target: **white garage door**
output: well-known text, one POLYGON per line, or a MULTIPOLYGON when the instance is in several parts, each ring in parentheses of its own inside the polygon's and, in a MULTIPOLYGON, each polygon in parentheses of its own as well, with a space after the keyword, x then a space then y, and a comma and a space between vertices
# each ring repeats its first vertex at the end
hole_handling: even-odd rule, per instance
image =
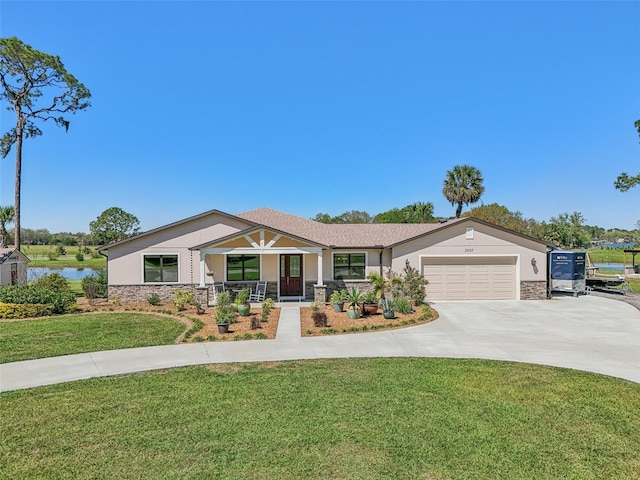
POLYGON ((423 258, 423 273, 428 282, 426 289, 428 300, 516 299, 516 257, 439 257, 435 258, 423 258))

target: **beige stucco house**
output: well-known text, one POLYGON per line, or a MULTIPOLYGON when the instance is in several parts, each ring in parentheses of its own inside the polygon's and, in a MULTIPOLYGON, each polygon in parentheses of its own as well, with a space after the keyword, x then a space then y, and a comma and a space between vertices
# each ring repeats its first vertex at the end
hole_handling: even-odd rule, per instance
POLYGON ((0 285, 19 285, 26 284, 27 280, 27 267, 29 260, 21 251, 15 249, 5 248, 0 248, 0 285))
POLYGON ((265 208, 233 215, 212 210, 100 248, 108 253, 108 277, 110 298, 116 295, 122 300, 145 301, 153 292, 168 299, 176 289, 192 289, 201 303, 210 303, 213 298, 213 283, 224 282, 227 288, 238 289, 255 285, 258 280, 268 281, 268 296, 278 300, 312 300, 323 302, 333 290, 354 284, 368 286, 367 276, 371 270, 385 274, 388 268, 400 274, 407 261, 422 272, 427 280, 425 300, 504 299, 541 299, 547 296, 547 243, 468 217, 427 224, 326 224, 265 208))

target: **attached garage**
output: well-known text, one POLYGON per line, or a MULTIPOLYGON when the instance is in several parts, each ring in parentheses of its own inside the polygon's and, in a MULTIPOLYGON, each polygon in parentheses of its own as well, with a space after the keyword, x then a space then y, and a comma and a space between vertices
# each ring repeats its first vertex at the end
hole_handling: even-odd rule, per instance
POLYGON ((519 299, 518 258, 517 256, 459 256, 455 257, 422 257, 422 269, 424 277, 428 280, 426 300, 514 300, 519 299))

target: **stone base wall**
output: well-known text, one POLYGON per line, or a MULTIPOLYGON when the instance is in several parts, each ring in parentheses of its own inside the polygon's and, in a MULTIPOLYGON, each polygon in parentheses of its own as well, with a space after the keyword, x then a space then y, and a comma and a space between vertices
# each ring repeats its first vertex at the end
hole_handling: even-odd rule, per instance
POLYGON ((327 300, 334 291, 344 289, 348 291, 353 287, 357 287, 361 293, 364 293, 373 290, 373 287, 370 282, 366 280, 360 281, 351 281, 347 282, 341 281, 326 281, 325 284, 327 287, 327 300))
MULTIPOLYGON (((152 294, 156 294, 164 301, 169 301, 173 298, 175 290, 185 290, 193 292, 196 300, 203 305, 208 305, 210 301, 213 301, 213 284, 206 284, 205 287, 201 287, 197 284, 145 284, 143 285, 112 285, 108 286, 108 299, 113 301, 116 297, 122 302, 146 302, 152 294)), ((252 288, 256 288, 256 282, 236 282, 224 285, 233 295, 232 289, 252 288)), ((266 297, 269 298, 277 299, 277 286, 276 282, 268 282, 266 297)), ((311 284, 311 293, 309 298, 313 298, 313 284, 311 284)))
POLYGON ((122 302, 146 302, 152 294, 156 294, 164 301, 168 301, 172 299, 176 290, 185 290, 193 292, 196 300, 205 305, 208 300, 208 288, 202 289, 193 284, 160 284, 156 285, 146 284, 144 285, 112 285, 108 286, 108 298, 110 301, 117 298, 122 302))
POLYGON ((547 293, 547 281, 522 281, 520 284, 520 296, 522 300, 543 300, 548 298, 547 293))

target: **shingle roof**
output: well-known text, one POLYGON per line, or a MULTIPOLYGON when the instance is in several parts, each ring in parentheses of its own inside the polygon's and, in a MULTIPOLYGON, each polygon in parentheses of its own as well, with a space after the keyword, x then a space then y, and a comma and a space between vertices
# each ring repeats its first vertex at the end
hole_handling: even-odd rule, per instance
MULTIPOLYGON (((16 250, 12 248, 1 248, 0 251, 0 264, 4 263, 5 261, 9 259, 16 250)), ((22 257, 28 261, 29 261, 28 257, 18 250, 18 254, 22 257)))
MULTIPOLYGON (((410 224, 326 224, 267 208, 260 208, 238 214, 236 216, 257 224, 287 232, 323 245, 348 248, 353 247, 361 247, 388 246, 406 241, 444 227, 442 223, 410 224)), ((454 223, 463 219, 448 220, 447 224, 454 223)))
POLYGON ((2 248, 1 250, 0 248, 0 264, 4 263, 11 255, 13 253, 13 249, 6 248, 2 248))

